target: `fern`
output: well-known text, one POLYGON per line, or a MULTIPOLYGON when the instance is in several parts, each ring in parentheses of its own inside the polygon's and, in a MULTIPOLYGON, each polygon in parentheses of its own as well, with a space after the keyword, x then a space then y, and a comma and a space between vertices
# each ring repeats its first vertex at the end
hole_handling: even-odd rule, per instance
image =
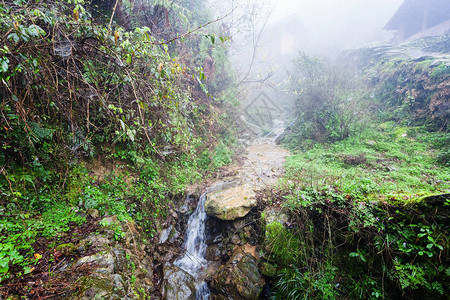
POLYGON ((32 132, 31 138, 33 138, 34 142, 39 143, 45 140, 52 140, 53 136, 53 130, 48 129, 40 126, 38 123, 33 122, 29 122, 28 125, 30 128, 32 132))

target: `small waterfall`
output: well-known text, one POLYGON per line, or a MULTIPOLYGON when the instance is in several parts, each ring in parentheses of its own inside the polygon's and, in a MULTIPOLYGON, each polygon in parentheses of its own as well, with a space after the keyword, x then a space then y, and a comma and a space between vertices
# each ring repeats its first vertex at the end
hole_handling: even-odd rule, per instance
MULTIPOLYGON (((205 234, 205 225, 207 217, 204 206, 206 198, 206 193, 199 198, 196 210, 189 218, 186 236, 185 247, 185 255, 173 263, 196 278, 199 278, 200 272, 207 266, 207 262, 205 258, 206 251, 205 234)), ((209 299, 210 291, 205 281, 199 281, 196 286, 196 300, 205 300, 209 299)))

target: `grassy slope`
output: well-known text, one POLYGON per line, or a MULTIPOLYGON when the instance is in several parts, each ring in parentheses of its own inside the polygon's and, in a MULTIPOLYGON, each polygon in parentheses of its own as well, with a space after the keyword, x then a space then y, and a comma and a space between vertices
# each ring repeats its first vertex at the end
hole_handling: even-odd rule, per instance
MULTIPOLYGON (((279 203, 290 216, 289 224, 280 225, 275 223, 266 227, 267 260, 277 266, 279 271, 274 283, 274 299, 307 299, 311 298, 332 299, 445 299, 449 291, 450 268, 448 263, 449 245, 449 210, 450 174, 448 148, 450 136, 446 130, 447 120, 448 66, 443 65, 441 56, 434 64, 432 58, 427 58, 426 63, 405 58, 383 57, 377 54, 368 58, 365 73, 372 85, 366 92, 365 105, 371 109, 366 111, 364 121, 356 120, 357 129, 341 140, 315 142, 307 139, 299 140, 301 129, 295 130, 286 139, 294 154, 287 159, 285 176, 276 192, 270 195, 273 203, 279 203), (426 197, 440 194, 448 194, 442 197, 426 197)), ((329 113, 325 108, 317 120, 329 113)), ((353 99, 362 99, 357 94, 353 99)))
POLYGON ((311 185, 318 189, 330 187, 335 188, 346 194, 350 194, 366 200, 383 200, 387 199, 416 200, 425 195, 449 192, 450 168, 436 163, 436 156, 438 152, 433 146, 433 141, 437 139, 443 139, 446 135, 442 133, 433 133, 421 132, 420 128, 399 127, 392 123, 384 123, 375 128, 369 128, 360 134, 332 144, 316 144, 313 148, 306 151, 299 151, 288 159, 286 166, 286 179, 305 185, 311 185))

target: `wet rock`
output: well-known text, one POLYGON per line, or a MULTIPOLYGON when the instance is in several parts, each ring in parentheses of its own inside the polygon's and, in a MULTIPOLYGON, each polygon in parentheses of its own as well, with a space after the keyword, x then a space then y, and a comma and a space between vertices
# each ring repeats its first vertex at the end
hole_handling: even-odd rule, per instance
POLYGON ((195 285, 195 281, 194 277, 189 274, 181 269, 169 263, 165 263, 163 271, 164 276, 163 285, 163 299, 190 300, 194 300, 196 292, 195 285))
POLYGON ((217 272, 213 278, 211 284, 214 290, 218 292, 219 295, 228 297, 228 299, 242 300, 246 299, 247 300, 258 299, 265 284, 264 279, 258 269, 257 263, 258 265, 257 259, 253 254, 255 248, 249 245, 245 245, 236 249, 231 257, 225 265, 220 266, 217 272))
POLYGON ((246 216, 251 209, 256 206, 257 202, 255 198, 255 192, 247 185, 240 185, 218 191, 217 191, 207 195, 207 199, 205 203, 205 210, 208 215, 216 217, 222 220, 234 220, 246 216))
POLYGON ((213 241, 215 243, 221 242, 223 240, 223 236, 224 235, 220 234, 216 236, 213 241))
POLYGON ((159 239, 159 243, 160 245, 165 243, 167 242, 172 243, 176 241, 180 236, 180 233, 175 229, 173 225, 170 225, 169 227, 161 231, 159 239))
POLYGON ((171 233, 173 229, 173 227, 172 225, 167 228, 161 231, 159 239, 159 244, 163 244, 168 240, 171 233))

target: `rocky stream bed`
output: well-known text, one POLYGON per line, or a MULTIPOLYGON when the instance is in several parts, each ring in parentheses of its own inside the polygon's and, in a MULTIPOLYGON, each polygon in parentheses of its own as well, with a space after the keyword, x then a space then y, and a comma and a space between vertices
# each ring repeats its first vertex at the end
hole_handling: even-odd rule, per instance
MULTIPOLYGON (((200 198, 199 206, 193 216, 196 216, 198 210, 204 209, 207 218, 203 221, 193 221, 191 216, 189 222, 189 227, 186 237, 187 241, 199 232, 204 232, 204 236, 196 236, 197 246, 201 248, 204 242, 203 257, 199 258, 191 246, 186 242, 183 248, 185 255, 182 259, 190 260, 194 265, 201 267, 190 271, 185 265, 180 265, 178 260, 173 263, 169 260, 164 265, 163 299, 258 299, 263 291, 266 275, 273 275, 267 264, 260 264, 261 255, 264 251, 260 244, 261 226, 259 218, 261 207, 257 207, 257 192, 262 189, 274 184, 281 173, 284 160, 289 152, 275 144, 273 137, 267 137, 253 141, 247 148, 244 163, 235 176, 225 178, 211 185, 200 198), (203 290, 199 291, 199 282, 207 282, 208 291, 203 290), (194 229, 190 227, 192 222, 207 227, 194 229)), ((178 232, 173 227, 169 227, 166 231, 162 232, 160 241, 163 245, 167 244, 169 236, 177 236, 178 232)), ((274 216, 271 220, 276 221, 277 212, 268 212, 274 216)))
POLYGON ((97 218, 102 230, 92 234, 75 245, 65 245, 61 251, 81 253, 73 262, 64 267, 75 270, 85 267, 89 269, 85 276, 77 280, 77 288, 74 294, 77 299, 166 299, 257 299, 263 296, 267 278, 274 275, 275 269, 263 260, 264 250, 263 242, 264 230, 260 218, 264 209, 265 224, 277 221, 283 223, 287 217, 277 208, 265 208, 263 204, 257 201, 259 191, 275 184, 282 171, 284 159, 290 153, 276 144, 275 139, 284 129, 280 128, 269 135, 251 142, 245 141, 246 147, 243 164, 233 176, 225 177, 209 186, 206 190, 188 196, 174 209, 162 229, 158 232, 157 243, 149 245, 129 221, 118 221, 114 216, 100 219, 94 210, 91 217, 97 218), (116 240, 114 235, 119 227, 124 234, 122 239, 116 240))

